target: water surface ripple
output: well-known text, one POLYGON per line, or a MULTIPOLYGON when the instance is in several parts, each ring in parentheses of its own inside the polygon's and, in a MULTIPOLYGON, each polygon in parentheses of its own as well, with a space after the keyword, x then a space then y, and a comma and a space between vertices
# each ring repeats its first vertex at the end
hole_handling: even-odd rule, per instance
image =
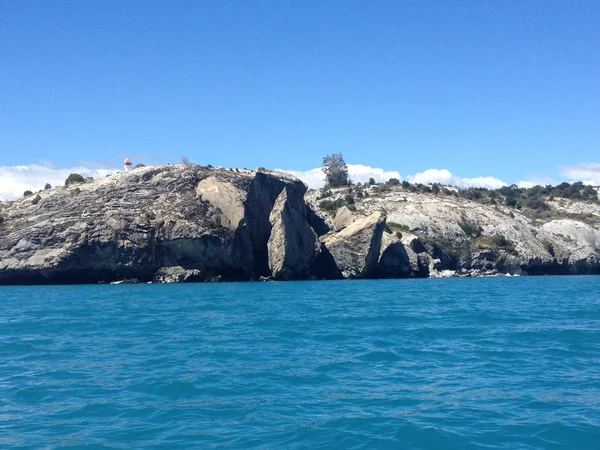
POLYGON ((0 287, 0 447, 20 449, 112 448, 145 449, 187 448, 313 448, 510 449, 600 449, 600 277, 545 277, 539 278, 420 280, 160 285, 0 287))

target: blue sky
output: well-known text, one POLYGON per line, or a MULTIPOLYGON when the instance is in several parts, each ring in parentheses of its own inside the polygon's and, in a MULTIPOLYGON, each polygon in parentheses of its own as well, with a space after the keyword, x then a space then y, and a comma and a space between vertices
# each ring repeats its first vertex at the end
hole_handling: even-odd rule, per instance
POLYGON ((347 162, 412 176, 430 169, 443 169, 462 177, 492 176, 510 183, 522 180, 560 180, 573 168, 594 169, 600 158, 600 2, 590 0, 470 1, 222 1, 22 1, 0 1, 0 168, 37 164, 54 168, 117 168, 125 155, 143 163, 177 163, 184 154, 194 163, 253 168, 260 166, 305 171, 319 166, 323 155, 342 151, 347 162))

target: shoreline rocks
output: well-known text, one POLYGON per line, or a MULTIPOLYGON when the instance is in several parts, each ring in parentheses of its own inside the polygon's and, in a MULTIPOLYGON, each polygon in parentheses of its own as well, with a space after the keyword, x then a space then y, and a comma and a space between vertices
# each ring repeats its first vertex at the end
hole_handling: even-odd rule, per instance
MULTIPOLYGON (((306 192, 306 186, 294 177, 279 172, 217 169, 188 164, 142 167, 97 180, 41 191, 36 197, 0 204, 0 285, 21 284, 124 283, 133 280, 142 283, 363 278, 397 278, 532 275, 555 274, 600 274, 600 205, 563 201, 551 203, 556 214, 546 220, 532 219, 518 211, 459 199, 397 190, 358 198, 351 207, 343 206, 335 211, 322 209, 314 191, 306 192), (477 236, 466 235, 459 224, 467 219, 481 230, 477 236), (585 210, 584 219, 578 220, 574 211, 585 210)), ((331 200, 347 198, 349 189, 334 189, 331 200)))

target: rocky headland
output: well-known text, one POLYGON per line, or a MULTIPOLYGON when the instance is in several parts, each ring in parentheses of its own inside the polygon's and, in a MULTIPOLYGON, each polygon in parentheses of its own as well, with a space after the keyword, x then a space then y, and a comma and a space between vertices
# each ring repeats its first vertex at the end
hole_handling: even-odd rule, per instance
POLYGON ((600 204, 557 197, 548 201, 548 209, 542 213, 526 208, 519 209, 500 204, 485 204, 452 195, 415 192, 398 185, 350 187, 309 191, 301 181, 281 172, 215 168, 190 164, 142 167, 103 178, 46 190, 16 201, 0 203, 0 284, 108 283, 129 280, 144 282, 180 282, 242 280, 280 280, 564 274, 600 274, 600 204))

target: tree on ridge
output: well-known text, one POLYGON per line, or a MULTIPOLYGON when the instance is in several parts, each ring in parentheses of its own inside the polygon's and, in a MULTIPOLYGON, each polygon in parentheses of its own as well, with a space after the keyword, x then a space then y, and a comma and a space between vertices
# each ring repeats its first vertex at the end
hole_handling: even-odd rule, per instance
POLYGON ((323 158, 323 167, 322 169, 325 175, 326 184, 331 187, 347 186, 351 183, 348 174, 348 168, 343 158, 342 152, 337 154, 327 155, 323 158))

